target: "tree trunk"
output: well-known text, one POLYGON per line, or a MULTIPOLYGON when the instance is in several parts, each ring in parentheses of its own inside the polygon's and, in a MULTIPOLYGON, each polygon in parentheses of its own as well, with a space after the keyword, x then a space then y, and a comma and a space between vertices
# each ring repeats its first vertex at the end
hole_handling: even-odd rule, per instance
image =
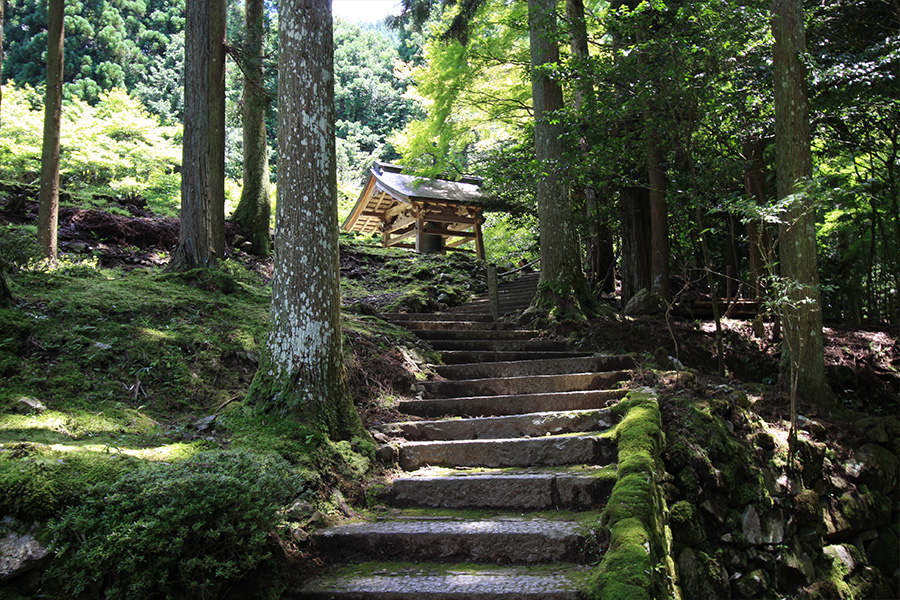
POLYGON ((620 200, 622 231, 622 267, 621 271, 622 287, 621 293, 623 305, 642 288, 651 289, 651 262, 649 241, 651 233, 651 225, 650 204, 648 190, 642 187, 623 187, 620 191, 620 200))
MULTIPOLYGON (((571 54, 577 62, 576 67, 582 73, 575 88, 574 101, 575 108, 581 113, 582 133, 579 139, 579 146, 583 154, 589 150, 589 143, 587 135, 589 128, 588 120, 596 113, 596 100, 593 82, 594 78, 590 60, 584 4, 583 0, 566 0, 566 13, 569 24, 571 54)), ((589 173, 587 178, 588 184, 584 186, 585 212, 587 227, 586 243, 589 260, 587 266, 592 288, 605 292, 614 292, 614 283, 611 271, 614 255, 611 232, 600 214, 600 201, 594 182, 593 173, 589 173)))
MULTIPOLYGON (((749 243, 749 260, 750 268, 749 279, 754 299, 761 300, 764 294, 762 283, 767 274, 767 266, 774 262, 768 230, 764 221, 750 221, 746 224, 749 243)), ((743 156, 745 163, 744 175, 745 193, 759 205, 763 205, 767 202, 769 193, 766 178, 763 154, 765 146, 765 139, 756 137, 743 142, 743 156)))
POLYGON ((658 136, 654 134, 652 130, 656 125, 652 122, 649 112, 645 117, 645 128, 650 129, 646 132, 648 137, 647 146, 647 171, 649 188, 651 265, 651 284, 650 291, 660 295, 665 301, 670 301, 668 213, 666 194, 666 175, 659 146, 658 136))
POLYGON ((266 141, 266 111, 268 104, 268 97, 264 88, 263 59, 265 26, 264 21, 264 0, 247 0, 245 7, 245 44, 243 56, 244 87, 243 92, 243 185, 241 198, 232 218, 241 225, 252 244, 252 252, 259 256, 268 256, 271 250, 269 231, 269 223, 271 214, 268 155, 266 141))
POLYGON ((50 0, 48 7, 48 34, 45 109, 40 182, 38 225, 38 242, 45 258, 56 261, 58 252, 57 240, 59 197, 59 175, 63 70, 64 24, 65 0, 50 0))
POLYGON ((208 64, 209 76, 209 139, 208 162, 210 194, 210 224, 212 252, 217 259, 224 259, 225 247, 225 83, 226 13, 226 0, 209 0, 209 60, 208 64))
POLYGON ((772 28, 774 37, 773 62, 775 93, 776 159, 778 198, 782 199, 792 195, 797 195, 783 216, 779 244, 782 274, 789 286, 789 298, 784 307, 784 349, 783 372, 790 373, 792 400, 797 393, 812 402, 831 404, 832 395, 825 376, 821 306, 818 293, 818 272, 814 207, 804 188, 812 173, 805 67, 800 57, 805 51, 805 38, 802 6, 799 0, 773 0, 772 28))
POLYGON ((186 8, 184 78, 185 86, 185 99, 181 196, 181 214, 179 242, 168 268, 172 270, 187 270, 197 268, 212 268, 216 266, 211 218, 213 200, 211 168, 211 114, 210 51, 211 47, 210 4, 221 0, 187 0, 186 8))
MULTIPOLYGON (((10 305, 13 299, 12 293, 9 284, 7 275, 6 264, 2 256, 0 256, 0 307, 10 305)), ((3 0, 0 0, 1 4, 3 0)))
POLYGON ((555 4, 554 0, 528 0, 532 87, 535 123, 535 157, 542 171, 537 180, 536 195, 538 206, 540 233, 541 275, 537 293, 533 305, 541 312, 548 311, 551 317, 562 319, 582 319, 594 309, 581 268, 579 250, 571 199, 559 175, 563 153, 561 137, 563 127, 554 120, 553 113, 563 108, 563 98, 560 84, 549 76, 546 69, 559 61, 556 27, 555 4))
MULTIPOLYGON (((4 12, 6 0, 0 0, 0 81, 2 81, 2 67, 4 55, 3 48, 3 44, 4 12)), ((0 124, 2 124, 2 86, 0 86, 0 124)))
POLYGON ((365 433, 347 390, 342 355, 339 273, 332 20, 331 0, 284 0, 280 6, 279 59, 278 187, 273 294, 268 343, 248 396, 248 402, 265 410, 288 414, 336 438, 365 433))

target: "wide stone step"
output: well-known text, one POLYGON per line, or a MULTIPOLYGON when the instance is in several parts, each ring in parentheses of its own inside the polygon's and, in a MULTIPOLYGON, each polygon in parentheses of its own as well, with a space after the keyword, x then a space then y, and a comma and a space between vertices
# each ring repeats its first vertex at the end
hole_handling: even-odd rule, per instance
POLYGON ((532 437, 605 430, 613 425, 613 417, 610 409, 581 410, 533 413, 518 415, 439 420, 399 422, 382 425, 376 429, 389 436, 402 438, 408 441, 435 441, 532 437))
POLYGON ((359 567, 346 567, 337 572, 316 578, 304 584, 299 593, 289 593, 286 598, 301 600, 440 600, 444 599, 477 600, 576 600, 581 597, 579 592, 588 573, 587 568, 579 565, 544 567, 499 567, 463 565, 392 564, 388 563, 366 567, 361 573, 359 567))
POLYGON ((441 350, 441 356, 444 363, 448 365, 467 364, 493 362, 524 361, 544 359, 561 359, 592 356, 590 352, 558 351, 534 351, 528 350, 506 351, 455 350, 441 350))
POLYGON ((615 460, 615 445, 608 438, 597 435, 569 435, 565 436, 547 436, 540 438, 462 440, 406 442, 399 445, 399 466, 408 472, 427 466, 462 467, 485 467, 492 468, 556 466, 578 464, 603 465, 609 464, 615 460))
POLYGON ((419 330, 410 328, 413 334, 424 340, 531 340, 543 333, 537 330, 525 329, 503 329, 505 330, 467 328, 431 330, 427 329, 419 330))
POLYGON ((439 365, 436 370, 442 376, 449 379, 476 379, 494 377, 508 377, 530 375, 545 375, 578 372, 591 372, 630 369, 635 368, 635 361, 631 356, 589 356, 576 358, 504 361, 469 364, 439 365))
POLYGON ((451 313, 385 313, 381 316, 386 320, 399 323, 409 321, 476 321, 484 323, 491 323, 496 320, 489 314, 462 317, 451 313))
POLYGON ((563 340, 430 340, 430 344, 435 351, 449 350, 490 351, 496 352, 501 351, 542 351, 567 351, 567 343, 563 340))
POLYGON ((400 400, 399 409, 404 413, 421 417, 432 418, 448 415, 474 417, 512 415, 550 411, 563 411, 602 408, 626 395, 627 390, 594 390, 588 391, 542 394, 524 394, 518 395, 414 400, 400 400))
POLYGON ((451 331, 472 330, 496 332, 498 330, 514 329, 516 325, 502 322, 487 322, 483 320, 460 320, 426 320, 416 321, 412 320, 402 321, 394 321, 395 324, 413 331, 451 331))
POLYGON ((624 370, 593 373, 579 373, 490 378, 450 381, 423 381, 421 384, 430 398, 440 398, 522 394, 531 393, 548 393, 607 389, 618 382, 631 379, 633 372, 624 370))
POLYGON ((583 559, 581 552, 584 542, 583 525, 574 521, 565 521, 536 518, 494 518, 486 519, 413 518, 347 524, 319 530, 313 533, 312 538, 321 554, 335 561, 410 560, 499 564, 532 564, 564 561, 575 562, 583 559))
MULTIPOLYGON (((449 312, 459 314, 467 314, 471 313, 478 314, 490 313, 491 308, 488 299, 476 300, 451 308, 449 312)), ((498 306, 501 313, 511 312, 513 310, 523 310, 530 305, 530 298, 528 299, 509 299, 511 300, 500 299, 498 306)))
POLYGON ((570 467, 563 471, 546 469, 524 469, 520 471, 464 470, 449 471, 445 469, 426 468, 394 480, 381 497, 392 505, 400 507, 421 507, 455 509, 496 509, 516 511, 561 510, 588 510, 606 502, 617 477, 614 464, 603 467, 570 467))

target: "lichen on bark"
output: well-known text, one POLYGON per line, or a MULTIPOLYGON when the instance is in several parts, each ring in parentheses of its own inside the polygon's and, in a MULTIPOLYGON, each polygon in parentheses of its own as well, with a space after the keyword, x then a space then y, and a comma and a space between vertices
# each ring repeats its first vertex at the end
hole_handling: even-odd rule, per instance
POLYGON ((340 304, 336 168, 334 125, 335 120, 331 2, 327 0, 287 0, 281 4, 282 19, 279 34, 279 178, 276 223, 274 273, 270 329, 267 344, 247 398, 248 404, 264 411, 301 419, 306 425, 336 438, 347 438, 365 433, 350 396, 343 370, 340 304))

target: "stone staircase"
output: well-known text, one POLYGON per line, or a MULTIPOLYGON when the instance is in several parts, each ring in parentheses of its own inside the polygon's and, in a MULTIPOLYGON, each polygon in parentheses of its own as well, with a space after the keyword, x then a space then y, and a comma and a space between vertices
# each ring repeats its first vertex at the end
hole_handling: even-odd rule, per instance
MULTIPOLYGON (((603 433, 613 425, 608 405, 625 395, 615 384, 630 379, 633 362, 629 357, 591 355, 570 351, 563 342, 545 339, 540 331, 526 330, 491 319, 483 303, 480 310, 462 310, 441 314, 392 314, 385 317, 408 328, 441 352, 446 364, 436 368, 442 379, 422 383, 422 397, 400 403, 401 412, 426 419, 384 425, 380 432, 396 440, 396 460, 403 472, 381 494, 381 500, 393 508, 373 520, 323 529, 313 534, 317 549, 334 567, 332 571, 309 582, 294 597, 308 599, 528 599, 576 599, 596 554, 590 543, 590 531, 615 482, 616 445, 603 433)), ((526 294, 515 288, 500 304, 518 311, 526 294)))

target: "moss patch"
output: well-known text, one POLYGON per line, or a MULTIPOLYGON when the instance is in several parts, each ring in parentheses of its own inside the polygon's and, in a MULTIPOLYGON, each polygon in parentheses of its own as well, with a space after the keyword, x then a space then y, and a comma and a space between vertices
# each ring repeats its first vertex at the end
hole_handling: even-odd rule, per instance
POLYGON ((618 444, 618 475, 610 500, 601 518, 601 526, 609 532, 610 545, 600 564, 592 573, 585 591, 586 597, 592 600, 647 599, 659 596, 665 585, 662 574, 665 570, 665 538, 663 520, 664 503, 657 487, 658 456, 663 446, 660 414, 655 394, 650 390, 633 391, 614 410, 623 417, 614 430, 614 437, 618 444))

